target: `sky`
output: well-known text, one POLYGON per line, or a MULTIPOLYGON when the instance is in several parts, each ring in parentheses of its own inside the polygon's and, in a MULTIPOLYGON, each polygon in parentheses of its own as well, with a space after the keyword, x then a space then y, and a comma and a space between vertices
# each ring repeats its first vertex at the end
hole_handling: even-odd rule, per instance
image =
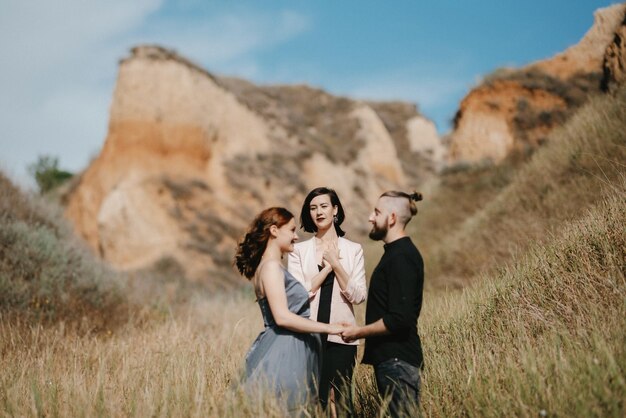
POLYGON ((592 25, 594 11, 615 2, 587 0, 476 0, 471 2, 443 0, 399 0, 395 1, 351 0, 283 1, 143 0, 0 0, 0 168, 26 189, 35 186, 25 167, 43 154, 59 158, 60 168, 74 172, 83 170, 99 152, 107 135, 108 114, 116 79, 119 60, 127 56, 134 45, 150 43, 170 48, 215 74, 241 77, 260 84, 307 84, 333 93, 358 99, 399 100, 415 103, 423 114, 434 121, 440 134, 447 132, 460 100, 487 74, 503 66, 520 66, 551 56, 578 42, 592 25))

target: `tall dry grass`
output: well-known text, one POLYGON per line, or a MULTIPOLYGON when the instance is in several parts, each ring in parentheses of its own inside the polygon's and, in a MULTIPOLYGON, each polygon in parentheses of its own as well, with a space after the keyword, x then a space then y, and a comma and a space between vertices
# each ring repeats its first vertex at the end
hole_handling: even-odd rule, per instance
MULTIPOLYGON (((249 298, 233 297, 225 299, 195 301, 187 313, 142 327, 130 325, 107 336, 87 337, 68 332, 61 326, 51 328, 27 327, 0 321, 0 350, 3 354, 0 363, 0 408, 6 416, 215 416, 239 416, 238 408, 246 408, 245 403, 229 401, 229 396, 236 400, 236 392, 230 393, 229 388, 238 375, 242 360, 249 343, 260 326, 257 309, 249 298)), ((247 416, 255 415, 251 409, 247 416)))
MULTIPOLYGON (((27 326, 0 318, 0 416, 79 417, 105 416, 172 417, 281 417, 285 413, 278 401, 270 397, 255 401, 245 394, 239 384, 243 369, 243 359, 252 342, 263 326, 259 310, 250 292, 194 300, 187 309, 176 316, 144 326, 129 325, 105 336, 85 336, 70 332, 60 324, 53 327, 27 326)), ((355 387, 358 411, 375 417, 377 409, 368 399, 372 392, 371 370, 358 371, 358 379, 364 387, 355 387)), ((322 410, 308 408, 307 413, 322 417, 322 410)))
MULTIPOLYGON (((519 262, 460 294, 429 295, 420 326, 427 362, 423 377, 422 413, 427 416, 536 416, 545 412, 545 416, 623 416, 626 391, 626 330, 625 275, 626 237, 623 230, 626 208, 620 195, 615 195, 567 226, 546 245, 536 245, 519 262)), ((270 398, 257 405, 236 388, 245 353, 263 325, 251 292, 192 300, 186 312, 144 326, 128 325, 107 336, 81 336, 58 325, 54 327, 31 327, 0 319, 0 409, 3 416, 282 416, 280 407, 270 398)), ((378 402, 369 366, 358 365, 355 381, 356 407, 359 416, 378 417, 378 402)))
POLYGON ((424 413, 428 416, 623 416, 626 411, 626 252, 626 208, 623 197, 626 193, 626 182, 622 182, 619 191, 593 208, 581 219, 570 223, 548 239, 547 245, 535 243, 529 251, 515 263, 460 294, 436 297, 431 300, 421 325, 427 363, 423 402, 424 413))

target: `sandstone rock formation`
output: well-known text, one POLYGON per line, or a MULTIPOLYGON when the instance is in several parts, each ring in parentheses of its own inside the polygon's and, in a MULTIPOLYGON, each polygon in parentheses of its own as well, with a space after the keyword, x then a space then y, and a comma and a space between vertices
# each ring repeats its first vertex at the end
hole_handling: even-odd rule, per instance
POLYGON ((604 91, 610 91, 614 90, 615 86, 624 83, 626 80, 626 13, 624 13, 624 17, 620 26, 616 31, 613 39, 606 51, 604 58, 603 68, 604 72, 603 87, 604 91))
MULTIPOLYGON (((453 164, 461 162, 477 162, 482 160, 501 161, 513 152, 525 153, 545 141, 549 132, 555 127, 561 125, 578 106, 585 102, 589 95, 600 92, 606 51, 611 44, 624 19, 626 4, 619 4, 595 11, 593 26, 578 44, 552 58, 533 63, 519 70, 509 69, 500 70, 485 78, 482 84, 471 91, 463 100, 455 118, 455 126, 450 138, 448 162, 453 164)), ((614 66, 619 67, 618 60, 613 60, 614 66)))
POLYGON ((121 62, 112 104, 108 136, 100 154, 85 171, 66 199, 66 214, 91 247, 112 264, 122 269, 144 268, 165 259, 176 260, 190 278, 222 287, 239 280, 231 267, 236 241, 254 215, 262 208, 275 205, 288 207, 297 215, 305 192, 320 185, 335 187, 348 211, 346 228, 353 237, 365 235, 369 208, 383 189, 413 186, 430 175, 442 156, 436 133, 413 105, 398 103, 367 103, 334 96, 307 86, 256 86, 243 80, 215 76, 172 52, 156 46, 143 46, 133 49, 131 56, 121 62))

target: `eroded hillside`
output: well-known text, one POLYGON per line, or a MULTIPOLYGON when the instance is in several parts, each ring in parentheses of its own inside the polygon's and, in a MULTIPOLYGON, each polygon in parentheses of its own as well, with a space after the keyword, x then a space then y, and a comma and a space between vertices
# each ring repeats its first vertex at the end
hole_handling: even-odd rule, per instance
POLYGON ((486 160, 500 162, 512 153, 527 153, 546 141, 550 132, 556 127, 561 125, 584 103, 612 79, 623 77, 623 72, 620 68, 621 43, 618 36, 623 36, 626 4, 619 4, 595 11, 593 26, 577 44, 551 58, 536 62, 520 69, 501 69, 486 77, 483 83, 471 91, 462 101, 454 121, 454 130, 450 138, 449 163, 468 162, 474 163, 486 160))
POLYGON ((369 206, 384 189, 404 188, 427 179, 442 156, 440 145, 432 124, 419 115, 415 106, 401 103, 368 103, 333 96, 321 90, 305 86, 258 87, 242 80, 216 77, 172 52, 155 46, 133 48, 131 56, 121 62, 112 105, 108 136, 101 153, 86 170, 68 196, 66 214, 75 224, 77 232, 105 259, 115 266, 124 269, 144 268, 165 258, 176 261, 189 277, 226 287, 235 277, 231 265, 236 240, 252 217, 263 207, 279 205, 298 212, 305 193, 313 187, 328 185, 336 189, 348 211, 347 230, 355 237, 364 237, 369 206), (421 136, 428 140, 420 144, 421 136))

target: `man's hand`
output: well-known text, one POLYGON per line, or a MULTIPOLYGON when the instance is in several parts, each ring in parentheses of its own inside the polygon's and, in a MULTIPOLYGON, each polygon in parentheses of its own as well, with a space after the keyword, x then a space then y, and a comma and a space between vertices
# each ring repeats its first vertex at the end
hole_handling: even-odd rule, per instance
POLYGON ((344 342, 349 343, 361 338, 360 331, 361 331, 361 327, 357 326, 349 326, 344 329, 341 334, 342 338, 344 342))

